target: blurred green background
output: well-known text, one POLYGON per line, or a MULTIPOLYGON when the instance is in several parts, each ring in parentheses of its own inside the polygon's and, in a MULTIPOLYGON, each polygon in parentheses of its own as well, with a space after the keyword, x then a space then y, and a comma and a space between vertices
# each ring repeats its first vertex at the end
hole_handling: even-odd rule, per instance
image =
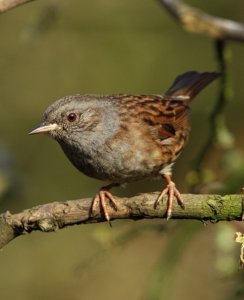
MULTIPOLYGON (((56 143, 45 136, 27 136, 28 132, 38 124, 46 107, 62 96, 77 93, 107 93, 160 94, 166 90, 177 75, 189 70, 209 71, 218 69, 212 39, 185 33, 156 1, 137 0, 133 1, 94 0, 46 1, 37 1, 0 15, 0 123, 0 204, 1 212, 9 210, 13 213, 32 206, 53 201, 65 201, 94 195, 102 183, 81 174, 70 164, 56 143)), ((169 299, 243 299, 243 275, 238 269, 238 245, 234 244, 232 238, 238 224, 218 224, 205 226, 199 222, 148 220, 139 222, 115 221, 111 230, 107 224, 99 224, 76 226, 50 234, 36 233, 14 240, 0 252, 0 283, 1 299, 78 299, 169 299)), ((228 160, 237 165, 236 169, 241 175, 242 165, 243 131, 244 57, 243 44, 228 43, 232 58, 229 70, 234 91, 233 100, 227 106, 226 115, 228 127, 235 138, 235 147, 216 167, 216 160, 219 154, 215 151, 211 160, 215 168, 215 181, 228 160)), ((199 95, 192 108, 192 134, 188 146, 175 165, 174 177, 181 192, 189 191, 186 178, 191 168, 193 160, 203 145, 208 133, 208 117, 218 92, 218 83, 216 82, 199 95)), ((243 22, 244 0, 193 1, 187 1, 211 14, 243 22)), ((164 181, 152 179, 144 182, 129 184, 124 188, 114 189, 115 194, 122 196, 140 192, 161 190, 164 181)), ((241 185, 233 183, 228 192, 236 193, 240 191, 241 185)))

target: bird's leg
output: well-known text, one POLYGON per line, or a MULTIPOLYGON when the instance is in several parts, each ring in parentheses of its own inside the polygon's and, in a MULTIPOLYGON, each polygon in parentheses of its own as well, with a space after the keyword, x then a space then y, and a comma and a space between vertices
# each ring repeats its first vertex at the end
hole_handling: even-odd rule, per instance
POLYGON ((107 200, 112 202, 113 205, 116 210, 117 210, 117 205, 115 200, 113 196, 109 191, 112 187, 118 186, 120 185, 116 183, 112 183, 108 185, 101 188, 96 196, 94 197, 91 210, 91 213, 92 215, 95 210, 96 206, 100 203, 102 210, 107 221, 110 222, 110 217, 107 208, 107 200))
POLYGON ((156 208, 159 202, 163 199, 164 195, 168 194, 167 211, 167 220, 169 220, 171 218, 173 209, 173 202, 174 196, 175 196, 181 207, 184 208, 184 204, 183 199, 179 191, 176 189, 175 184, 171 179, 171 175, 167 174, 162 174, 163 178, 165 179, 167 183, 167 187, 164 189, 162 191, 155 202, 154 207, 156 208))

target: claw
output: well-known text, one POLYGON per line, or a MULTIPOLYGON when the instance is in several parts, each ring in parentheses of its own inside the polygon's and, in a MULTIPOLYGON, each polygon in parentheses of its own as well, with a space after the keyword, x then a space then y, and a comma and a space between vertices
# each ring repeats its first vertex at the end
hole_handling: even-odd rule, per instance
POLYGON ((107 190, 113 186, 115 186, 115 184, 111 185, 109 185, 105 187, 102 187, 96 196, 94 197, 91 210, 91 214, 93 215, 95 210, 96 210, 97 205, 100 204, 106 220, 108 221, 110 226, 112 227, 110 220, 110 216, 108 212, 107 205, 109 201, 112 202, 113 205, 116 210, 118 209, 117 206, 116 202, 113 196, 113 195, 107 190))
POLYGON ((171 218, 173 210, 173 200, 175 196, 179 204, 183 209, 185 208, 183 199, 179 191, 176 189, 175 184, 171 179, 170 176, 164 175, 166 176, 164 176, 168 184, 166 188, 162 191, 155 202, 154 206, 155 210, 156 208, 159 203, 163 198, 167 193, 168 195, 167 210, 166 214, 167 218, 168 221, 171 218))

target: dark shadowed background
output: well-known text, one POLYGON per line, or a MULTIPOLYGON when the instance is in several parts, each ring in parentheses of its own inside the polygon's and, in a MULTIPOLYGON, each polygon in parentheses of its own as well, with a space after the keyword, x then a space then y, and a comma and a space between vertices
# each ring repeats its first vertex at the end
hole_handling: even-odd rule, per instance
MULTIPOLYGON (((46 107, 62 96, 77 93, 106 93, 161 94, 166 90, 177 75, 189 70, 209 71, 218 70, 213 41, 207 38, 187 33, 181 29, 157 1, 76 0, 64 1, 44 1, 37 1, 0 15, 0 204, 1 212, 9 210, 13 213, 38 204, 80 198, 94 195, 102 183, 81 174, 69 163, 56 142, 45 136, 27 136, 28 132, 38 124, 46 107)), ((50 234, 36 233, 16 239, 0 252, 0 287, 1 299, 9 300, 50 299, 129 299, 189 299, 243 299, 242 272, 238 270, 238 245, 233 242, 232 238, 236 229, 234 225, 223 223, 205 226, 199 222, 147 220, 143 221, 115 221, 112 229, 106 224, 98 224, 77 226, 50 234)), ((191 168, 192 162, 206 139, 208 132, 208 115, 212 108, 219 87, 217 81, 201 93, 192 106, 192 132, 189 145, 177 162, 174 169, 174 177, 181 192, 189 191, 186 178, 191 168)), ((236 151, 240 154, 244 144, 243 138, 244 50, 243 45, 233 42, 228 45, 232 57, 229 72, 234 91, 233 99, 226 108, 227 125, 235 138, 236 151)), ((244 22, 244 0, 192 1, 187 2, 214 15, 244 22)), ((160 190, 165 182, 153 179, 147 181, 129 184, 124 188, 113 189, 116 195, 131 195, 140 192, 160 190)), ((238 193, 241 186, 229 192, 238 193)))

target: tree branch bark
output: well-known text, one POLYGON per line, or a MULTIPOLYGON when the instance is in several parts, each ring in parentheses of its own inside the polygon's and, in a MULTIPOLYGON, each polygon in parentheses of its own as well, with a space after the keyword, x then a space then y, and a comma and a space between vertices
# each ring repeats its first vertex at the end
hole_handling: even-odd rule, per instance
MULTIPOLYGON (((72 225, 105 222, 106 221, 98 206, 91 217, 91 211, 92 198, 85 198, 87 199, 71 200, 64 202, 55 202, 33 207, 16 214, 11 214, 10 212, 6 212, 0 215, 0 248, 4 247, 12 240, 18 236, 38 230, 45 232, 50 232, 72 225)), ((183 195, 185 202, 185 209, 182 209, 175 201, 172 219, 190 219, 216 222, 221 221, 242 220, 244 195, 202 195, 186 194, 183 195)), ((142 219, 165 218, 167 203, 166 198, 155 210, 154 203, 159 193, 148 193, 138 195, 131 198, 120 198, 116 197, 116 201, 118 206, 118 211, 108 204, 108 211, 112 220, 119 219, 126 219, 137 220, 142 219)))
POLYGON ((192 7, 183 3, 179 0, 158 0, 177 20, 185 30, 191 32, 204 35, 215 39, 228 40, 244 41, 244 25, 240 23, 230 20, 213 16, 205 13, 198 9, 192 7))

